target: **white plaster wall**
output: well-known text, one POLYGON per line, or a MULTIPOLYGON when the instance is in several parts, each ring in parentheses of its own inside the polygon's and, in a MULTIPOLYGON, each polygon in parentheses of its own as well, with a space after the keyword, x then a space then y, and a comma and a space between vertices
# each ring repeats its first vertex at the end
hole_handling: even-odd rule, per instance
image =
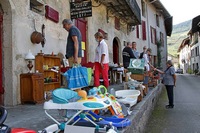
POLYGON ((94 56, 95 52, 94 49, 96 48, 97 44, 96 40, 95 42, 94 34, 100 29, 104 30, 107 34, 108 32, 108 40, 104 40, 107 42, 109 49, 109 54, 110 62, 113 62, 113 56, 116 56, 112 54, 113 48, 113 40, 116 36, 119 40, 119 43, 121 44, 118 44, 120 49, 119 58, 120 56, 120 63, 122 63, 122 51, 124 47, 124 46, 123 42, 126 41, 126 42, 131 41, 129 42, 135 41, 134 31, 132 32, 128 35, 126 25, 121 25, 121 30, 116 30, 114 26, 114 17, 109 17, 109 22, 107 22, 106 15, 106 7, 103 5, 102 5, 98 7, 93 7, 93 16, 88 18, 88 45, 89 57, 89 61, 94 61, 94 56))
MULTIPOLYGON (((44 4, 46 4, 53 8, 59 12, 59 23, 55 23, 45 18, 45 16, 38 14, 29 10, 29 0, 19 0, 21 1, 11 0, 7 1, 5 0, 1 0, 0 3, 3 1, 3 8, 5 12, 4 17, 4 36, 5 40, 3 41, 4 51, 4 69, 5 87, 6 91, 5 98, 5 105, 15 105, 20 103, 20 74, 28 72, 27 63, 24 58, 29 49, 30 49, 35 56, 41 49, 44 53, 49 54, 53 51, 55 54, 59 53, 65 54, 66 43, 66 39, 68 34, 69 33, 62 28, 62 19, 71 17, 70 16, 69 1, 63 0, 43 0, 44 4), (46 43, 43 49, 40 44, 32 44, 30 40, 31 33, 34 31, 34 20, 35 22, 36 30, 41 32, 41 28, 42 24, 45 24, 45 31, 46 43)), ((145 45, 151 47, 153 51, 153 55, 157 55, 156 47, 153 43, 149 45, 150 31, 147 30, 147 40, 143 41, 141 38, 137 39, 135 30, 128 34, 126 25, 121 25, 121 30, 117 31, 114 27, 114 17, 109 17, 109 23, 107 23, 106 16, 106 6, 102 5, 98 7, 93 7, 93 16, 87 18, 88 22, 87 40, 88 50, 88 61, 94 61, 94 51, 97 44, 94 38, 94 34, 96 33, 98 29, 101 29, 108 33, 108 40, 106 40, 109 47, 110 62, 113 62, 113 55, 112 50, 113 40, 116 36, 118 39, 120 51, 119 49, 119 53, 120 63, 122 63, 122 51, 124 47, 123 42, 133 41, 137 42, 138 51, 142 52, 142 47, 145 45)), ((154 27, 155 23, 154 16, 154 11, 151 6, 148 10, 149 14, 148 18, 149 24, 154 27)), ((161 30, 163 30, 164 36, 166 35, 162 26, 161 30)), ((140 0, 137 1, 140 7, 140 0)))
MULTIPOLYGON (((5 57, 11 57, 9 58, 3 58, 6 65, 4 71, 9 73, 10 77, 6 76, 5 81, 6 91, 4 104, 9 105, 15 105, 20 103, 20 77, 19 79, 20 74, 28 72, 27 66, 26 68, 27 63, 24 58, 29 49, 30 49, 35 56, 41 49, 45 53, 49 54, 53 52, 56 54, 60 52, 65 54, 66 44, 66 40, 68 33, 63 29, 62 24, 62 19, 69 17, 69 3, 64 0, 58 1, 44 0, 44 4, 47 4, 59 12, 59 23, 55 23, 45 18, 45 16, 38 14, 34 12, 29 9, 29 1, 25 0, 18 1, 14 0, 11 0, 5 4, 10 4, 12 9, 8 10, 8 14, 12 12, 12 22, 10 21, 4 24, 4 29, 11 29, 5 32, 4 38, 8 38, 6 34, 12 35, 12 40, 7 39, 3 43, 5 46, 8 42, 10 45, 7 51, 6 45, 4 49, 5 57), (34 31, 34 19, 37 32, 38 31, 41 32, 41 28, 42 24, 45 24, 45 31, 46 43, 43 49, 41 44, 32 44, 30 40, 31 33, 34 31), (12 28, 10 25, 10 28, 6 25, 10 24, 8 23, 12 23, 12 28), (11 59, 12 63, 7 63, 11 59), (6 66, 11 65, 11 67, 6 66), (12 68, 8 70, 7 68, 12 68)), ((2 8, 6 10, 6 5, 4 4, 2 8)), ((7 14, 5 14, 4 22, 6 22, 6 18, 7 14)))
POLYGON ((156 45, 152 43, 151 42, 151 31, 150 26, 151 26, 156 29, 156 32, 157 40, 160 40, 160 32, 162 32, 164 37, 164 45, 165 46, 161 47, 162 51, 161 53, 162 57, 162 66, 165 70, 166 66, 167 56, 168 56, 167 49, 167 38, 164 22, 164 18, 161 14, 161 16, 159 16, 159 22, 160 26, 158 27, 156 24, 156 10, 152 5, 152 4, 147 3, 147 10, 148 14, 147 17, 148 21, 147 19, 149 25, 148 32, 148 40, 149 38, 148 42, 149 46, 152 50, 152 55, 158 56, 157 55, 157 45, 156 45))

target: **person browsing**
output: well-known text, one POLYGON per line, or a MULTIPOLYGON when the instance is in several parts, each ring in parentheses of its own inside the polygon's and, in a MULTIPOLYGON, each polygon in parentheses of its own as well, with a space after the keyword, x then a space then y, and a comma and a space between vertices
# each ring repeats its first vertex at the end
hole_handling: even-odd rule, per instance
POLYGON ((102 33, 101 32, 97 32, 94 36, 95 36, 95 40, 97 41, 97 46, 95 52, 95 59, 94 70, 95 68, 94 73, 94 86, 97 87, 100 85, 100 80, 99 82, 100 76, 100 75, 102 76, 104 84, 104 85, 107 89, 109 85, 108 73, 109 67, 109 59, 108 46, 104 39, 102 38, 104 38, 102 33))
POLYGON ((176 85, 176 78, 175 69, 171 60, 168 60, 166 64, 167 65, 167 69, 164 71, 162 71, 158 69, 154 68, 154 70, 158 71, 159 73, 163 74, 163 79, 162 83, 165 85, 167 92, 167 93, 169 104, 165 106, 168 110, 169 109, 174 107, 174 95, 173 90, 176 85))
POLYGON ((69 19, 65 19, 62 21, 63 27, 63 28, 69 32, 67 40, 66 51, 66 58, 67 58, 69 62, 69 65, 71 68, 73 64, 79 64, 81 63, 82 53, 81 44, 82 38, 80 30, 75 26, 74 26, 72 21, 69 19))
POLYGON ((123 57, 123 64, 124 68, 128 68, 128 67, 130 63, 130 59, 132 58, 136 58, 133 53, 132 50, 132 43, 131 42, 127 42, 127 46, 124 48, 122 53, 123 57))

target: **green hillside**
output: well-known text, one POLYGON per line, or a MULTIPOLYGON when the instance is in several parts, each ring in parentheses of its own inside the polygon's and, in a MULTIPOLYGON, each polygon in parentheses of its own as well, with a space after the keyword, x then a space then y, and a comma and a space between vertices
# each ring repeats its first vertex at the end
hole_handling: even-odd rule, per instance
POLYGON ((191 24, 192 22, 190 19, 189 21, 183 22, 179 24, 173 26, 173 29, 171 37, 168 37, 167 39, 168 49, 168 53, 174 56, 177 56, 177 51, 180 45, 183 40, 184 39, 186 38, 188 33, 191 28, 191 24))

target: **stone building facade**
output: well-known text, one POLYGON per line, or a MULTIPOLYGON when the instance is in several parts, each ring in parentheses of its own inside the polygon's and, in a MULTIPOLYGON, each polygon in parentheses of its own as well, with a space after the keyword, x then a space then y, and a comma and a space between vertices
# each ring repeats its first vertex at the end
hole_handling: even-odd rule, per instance
MULTIPOLYGON (((1 49, 0 54, 3 56, 0 58, 2 69, 0 73, 2 76, 1 81, 3 102, 6 105, 15 105, 20 104, 20 74, 28 72, 26 59, 24 59, 29 50, 35 55, 41 51, 48 54, 53 53, 55 54, 60 53, 65 55, 66 41, 68 33, 62 28, 62 20, 66 18, 70 18, 70 2, 65 0, 0 0, 0 22, 1 26, 0 31, 1 39, 0 43, 1 49), (43 48, 41 44, 33 44, 30 39, 31 34, 36 30, 40 32, 43 24, 45 25, 45 34, 46 42, 43 48), (59 16, 58 22, 55 22, 45 17, 45 7, 46 5, 58 12, 59 16), (39 4, 36 7, 31 4, 35 2, 39 4)), ((137 48, 139 52, 142 52, 142 47, 145 46, 152 48, 153 61, 155 65, 157 61, 157 48, 156 41, 162 41, 162 62, 165 66, 167 55, 167 36, 171 36, 172 18, 160 1, 146 0, 132 0, 128 2, 126 1, 120 2, 116 0, 111 0, 112 3, 126 7, 128 4, 130 12, 137 15, 135 16, 137 17, 127 16, 131 18, 122 18, 123 15, 118 15, 124 10, 122 9, 113 11, 113 6, 108 11, 109 5, 101 0, 92 0, 92 17, 81 18, 73 21, 77 27, 81 28, 86 48, 83 52, 84 54, 85 62, 94 62, 94 50, 97 45, 95 41, 94 34, 98 31, 104 32, 107 37, 106 41, 109 47, 109 52, 110 62, 118 63, 122 63, 122 51, 125 46, 126 42, 137 42, 137 48), (139 10, 133 10, 137 5, 139 10), (125 19, 129 20, 135 23, 130 23, 125 19), (141 16, 137 16, 138 12, 141 16), (136 21, 133 19, 139 19, 136 21)))

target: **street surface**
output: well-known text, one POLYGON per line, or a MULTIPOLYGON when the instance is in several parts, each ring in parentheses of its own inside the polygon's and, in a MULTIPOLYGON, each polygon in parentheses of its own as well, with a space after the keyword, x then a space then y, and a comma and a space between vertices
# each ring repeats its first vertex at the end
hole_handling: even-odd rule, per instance
POLYGON ((190 75, 186 74, 180 75, 177 75, 177 84, 175 89, 174 87, 174 105, 175 105, 173 109, 165 109, 165 105, 169 104, 168 103, 167 95, 165 89, 163 92, 151 116, 147 125, 146 132, 147 133, 200 133, 200 76, 190 75))

